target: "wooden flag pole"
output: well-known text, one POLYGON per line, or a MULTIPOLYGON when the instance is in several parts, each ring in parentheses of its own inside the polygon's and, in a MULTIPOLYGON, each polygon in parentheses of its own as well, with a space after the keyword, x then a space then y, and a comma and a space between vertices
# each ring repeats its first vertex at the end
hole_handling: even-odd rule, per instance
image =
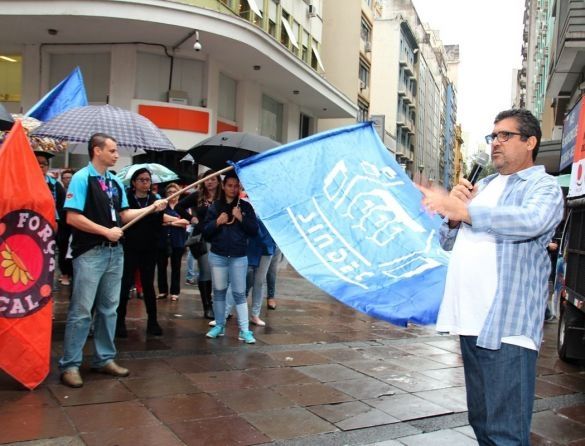
MULTIPOLYGON (((196 186, 206 181, 207 179, 215 177, 223 174, 234 169, 234 166, 229 166, 203 178, 195 182, 172 194, 168 197, 166 197, 166 200, 169 200, 182 194, 187 190, 196 186)), ((151 213, 155 212, 155 208, 154 204, 145 208, 143 213, 139 214, 133 219, 120 228, 124 231, 151 213)))

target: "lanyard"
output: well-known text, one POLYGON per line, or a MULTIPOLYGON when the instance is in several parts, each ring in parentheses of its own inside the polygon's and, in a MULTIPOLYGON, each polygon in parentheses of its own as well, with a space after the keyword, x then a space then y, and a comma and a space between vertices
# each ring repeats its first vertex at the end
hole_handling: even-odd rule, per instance
POLYGON ((107 195, 110 208, 111 212, 111 217, 113 222, 117 222, 115 206, 113 200, 113 191, 112 180, 109 178, 105 179, 99 176, 98 180, 100 185, 102 189, 107 195))

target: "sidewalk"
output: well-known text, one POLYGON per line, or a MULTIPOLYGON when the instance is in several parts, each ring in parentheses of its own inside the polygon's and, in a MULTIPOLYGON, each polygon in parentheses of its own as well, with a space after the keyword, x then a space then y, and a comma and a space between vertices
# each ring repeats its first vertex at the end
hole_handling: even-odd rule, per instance
MULTIPOLYGON (((133 298, 129 303, 129 338, 118 342, 120 364, 131 369, 130 378, 112 379, 81 369, 86 384, 80 390, 61 386, 56 362, 61 351, 67 304, 66 290, 57 296, 53 343, 53 368, 46 382, 33 392, 26 391, 0 371, 0 443, 27 445, 154 445, 158 446, 256 444, 301 445, 446 445, 453 446, 477 444, 467 423, 463 370, 456 337, 437 335, 432 328, 414 326, 403 329, 375 320, 339 304, 288 269, 279 273, 277 310, 265 312, 267 327, 254 328, 257 345, 244 345, 237 340, 236 320, 230 320, 225 338, 214 340, 204 338, 208 322, 202 318, 197 287, 184 285, 179 302, 159 301, 159 316, 165 335, 159 338, 145 337, 145 315, 143 302, 133 298)), ((537 398, 532 426, 533 446, 585 445, 585 366, 570 365, 558 360, 556 353, 556 324, 545 326, 545 341, 538 363, 537 398)), ((85 354, 92 353, 90 343, 85 354)))

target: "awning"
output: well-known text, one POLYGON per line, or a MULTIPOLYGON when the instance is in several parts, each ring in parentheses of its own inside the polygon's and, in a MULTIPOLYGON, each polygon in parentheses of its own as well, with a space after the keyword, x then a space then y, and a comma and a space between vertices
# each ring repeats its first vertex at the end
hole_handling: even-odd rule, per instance
POLYGON ((248 4, 249 4, 250 8, 254 13, 260 17, 262 17, 262 14, 256 2, 256 0, 247 0, 248 4))
POLYGON ((322 60, 318 51, 315 47, 312 47, 312 50, 317 60, 318 64, 321 69, 321 70, 325 71, 324 64, 323 66, 322 60))
POLYGON ((282 24, 291 42, 294 47, 299 48, 299 46, 295 36, 294 35, 293 31, 287 19, 283 16, 281 18, 282 24))

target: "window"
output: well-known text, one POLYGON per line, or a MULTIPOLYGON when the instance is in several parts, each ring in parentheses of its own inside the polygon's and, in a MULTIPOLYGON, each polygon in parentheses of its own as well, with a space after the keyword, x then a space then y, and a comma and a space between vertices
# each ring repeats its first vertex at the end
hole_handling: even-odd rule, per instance
POLYGON ((309 136, 311 131, 311 117, 302 113, 300 114, 299 133, 299 139, 301 139, 309 136))
POLYGON ((218 111, 218 116, 232 121, 236 121, 236 105, 237 83, 235 80, 221 73, 219 74, 219 88, 218 111))
MULTIPOLYGON (((3 74, 0 77, 0 102, 14 102, 19 103, 21 99, 21 91, 22 87, 21 83, 22 65, 22 58, 20 55, 2 54, 3 58, 0 61, 0 72, 3 74)), ((17 106, 14 110, 15 111, 19 110, 17 106)))
POLYGON ((368 120, 369 114, 369 105, 366 103, 360 100, 359 102, 358 100, 358 114, 357 118, 358 122, 363 122, 368 120))
POLYGON ((264 94, 262 98, 261 125, 261 130, 260 131, 261 135, 268 137, 276 141, 282 142, 283 116, 283 104, 264 94))
POLYGON ((370 42, 371 34, 371 27, 370 25, 364 17, 362 17, 361 22, 361 30, 360 34, 361 38, 364 43, 370 42))
POLYGON ((287 22, 287 26, 288 24, 289 15, 286 11, 282 11, 281 21, 280 40, 281 44, 288 48, 289 46, 290 41, 289 34, 287 30, 286 25, 284 25, 284 22, 287 22))
POLYGON ((269 18, 268 25, 268 33, 272 36, 276 38, 276 23, 270 19, 269 18))
MULTIPOLYGON (((54 86, 61 82, 77 65, 81 69, 89 103, 97 104, 107 104, 110 88, 110 52, 104 52, 102 53, 80 53, 58 54, 51 54, 50 59, 50 64, 49 85, 54 86)), ((168 90, 168 67, 166 71, 167 87, 168 90)))
POLYGON ((369 85, 369 68, 364 62, 360 60, 359 69, 359 78, 361 82, 361 85, 363 85, 363 88, 367 88, 369 85))

